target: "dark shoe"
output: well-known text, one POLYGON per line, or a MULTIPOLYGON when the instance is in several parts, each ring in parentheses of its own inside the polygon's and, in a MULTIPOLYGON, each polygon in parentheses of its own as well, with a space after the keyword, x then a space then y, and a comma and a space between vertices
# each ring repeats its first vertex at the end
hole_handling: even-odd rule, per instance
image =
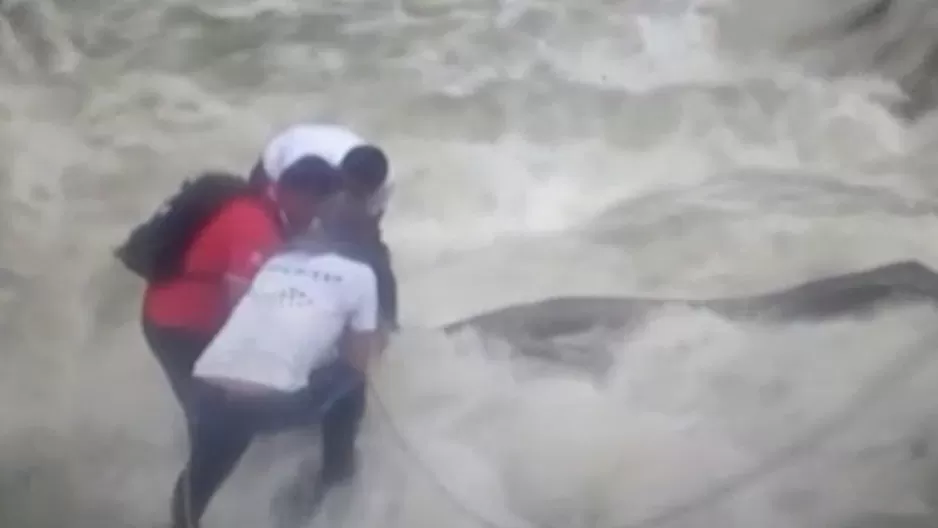
POLYGON ((354 449, 351 449, 341 457, 336 457, 329 461, 325 461, 319 475, 318 480, 320 484, 328 489, 332 486, 344 483, 353 478, 357 472, 357 459, 354 449))

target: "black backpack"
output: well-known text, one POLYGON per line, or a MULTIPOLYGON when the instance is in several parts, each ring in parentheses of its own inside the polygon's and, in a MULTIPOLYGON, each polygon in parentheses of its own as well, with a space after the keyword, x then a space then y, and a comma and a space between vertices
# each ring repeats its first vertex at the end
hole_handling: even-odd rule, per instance
POLYGON ((225 173, 207 173, 192 179, 186 180, 177 192, 166 200, 149 219, 134 228, 123 243, 115 251, 115 257, 131 271, 149 282, 155 282, 181 276, 184 256, 198 231, 224 205, 234 198, 248 194, 249 186, 243 178, 225 173))

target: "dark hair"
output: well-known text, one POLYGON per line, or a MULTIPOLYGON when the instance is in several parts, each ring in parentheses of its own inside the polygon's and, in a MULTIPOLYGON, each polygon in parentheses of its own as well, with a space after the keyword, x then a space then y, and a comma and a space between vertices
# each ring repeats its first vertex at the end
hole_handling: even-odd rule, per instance
POLYGON ((280 176, 277 184, 286 189, 313 194, 319 197, 326 197, 336 192, 340 189, 342 178, 340 171, 333 167, 321 157, 315 156, 304 156, 290 165, 280 176))
POLYGON ((346 177, 352 180, 357 184, 370 190, 374 190, 381 186, 387 178, 389 167, 388 159, 382 150, 372 145, 363 145, 351 149, 342 160, 341 165, 346 177))

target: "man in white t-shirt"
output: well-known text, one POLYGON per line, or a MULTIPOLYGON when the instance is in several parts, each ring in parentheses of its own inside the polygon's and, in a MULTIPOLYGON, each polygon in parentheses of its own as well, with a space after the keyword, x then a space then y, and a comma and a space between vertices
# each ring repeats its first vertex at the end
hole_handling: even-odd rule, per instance
POLYGON ((190 459, 177 484, 173 502, 175 528, 196 527, 213 495, 234 468, 256 434, 318 424, 338 405, 350 405, 348 395, 362 393, 369 359, 382 349, 378 337, 378 309, 376 280, 371 268, 337 243, 320 240, 296 242, 264 264, 227 321, 194 366, 194 419, 191 431, 190 459))
MULTIPOLYGON (((318 217, 319 225, 333 238, 354 242, 361 259, 369 264, 377 280, 380 334, 382 339, 398 327, 398 303, 397 284, 388 247, 383 241, 380 224, 387 206, 391 191, 389 161, 383 150, 345 127, 331 124, 302 123, 286 127, 267 142, 249 178, 256 183, 275 184, 297 161, 309 156, 318 156, 342 171, 343 188, 331 205, 323 208, 318 217)), ((363 387, 342 398, 323 419, 323 478, 328 481, 343 481, 354 472, 354 440, 365 411, 366 399, 363 387)))

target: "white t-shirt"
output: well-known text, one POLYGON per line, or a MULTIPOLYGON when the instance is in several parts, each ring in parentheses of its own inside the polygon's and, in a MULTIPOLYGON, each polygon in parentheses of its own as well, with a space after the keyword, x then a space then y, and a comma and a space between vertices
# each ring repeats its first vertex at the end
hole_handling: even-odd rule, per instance
MULTIPOLYGON (((339 166, 347 154, 354 148, 368 144, 364 139, 348 129, 337 125, 315 124, 297 124, 287 128, 271 139, 264 148, 261 157, 261 162, 266 173, 275 182, 289 166, 305 156, 318 156, 335 166, 339 166)), ((368 207, 371 214, 376 215, 384 212, 388 203, 392 186, 389 174, 385 184, 375 192, 369 201, 368 207)))
POLYGON ((292 251, 275 256, 265 263, 223 327, 195 364, 194 376, 201 378, 222 378, 249 382, 284 391, 291 391, 303 388, 311 371, 328 363, 338 357, 338 342, 346 328, 363 332, 373 331, 377 328, 378 312, 376 279, 372 270, 366 265, 333 253, 310 254, 299 251, 292 251))

